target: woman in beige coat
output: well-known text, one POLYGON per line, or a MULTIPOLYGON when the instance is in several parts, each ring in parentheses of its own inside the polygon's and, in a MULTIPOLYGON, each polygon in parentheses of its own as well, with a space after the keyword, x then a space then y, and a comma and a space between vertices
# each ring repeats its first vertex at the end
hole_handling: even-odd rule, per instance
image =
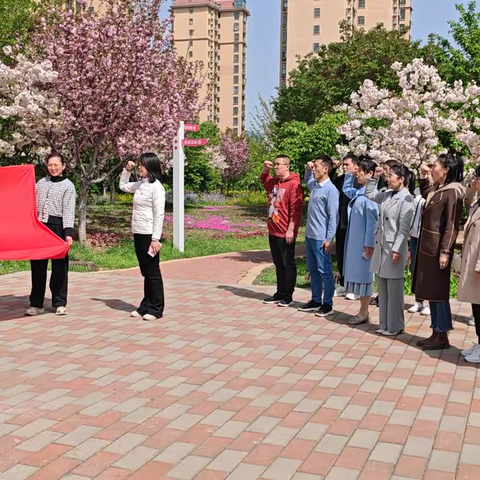
MULTIPOLYGON (((474 316, 476 332, 479 342, 469 349, 461 352, 467 362, 474 363, 480 363, 480 198, 472 204, 467 206, 469 209, 469 216, 465 228, 464 243, 459 284, 457 297, 459 301, 472 303, 472 308, 474 316)), ((467 186, 467 199, 474 199, 476 194, 480 194, 480 165, 476 167, 474 176, 470 186, 467 186)))

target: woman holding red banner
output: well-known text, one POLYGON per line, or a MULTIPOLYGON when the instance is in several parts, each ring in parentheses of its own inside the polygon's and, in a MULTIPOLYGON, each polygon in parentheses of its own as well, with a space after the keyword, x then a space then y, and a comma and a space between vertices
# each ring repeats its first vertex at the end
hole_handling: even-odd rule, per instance
MULTIPOLYGON (((70 246, 73 242, 73 231, 75 214, 76 191, 73 184, 66 176, 66 163, 64 157, 59 152, 51 152, 46 159, 48 175, 37 182, 36 187, 37 211, 39 220, 58 236, 66 241, 70 246)), ((55 310, 56 315, 67 315, 68 272, 69 268, 68 254, 65 258, 52 260, 52 272, 50 280, 50 288, 52 295, 52 305, 55 310)), ((48 260, 31 260, 31 269, 32 287, 30 297, 30 305, 24 315, 33 316, 44 313, 44 300, 46 288, 48 260)))
POLYGON ((159 253, 162 246, 160 242, 162 233, 165 208, 165 190, 161 182, 162 174, 160 161, 156 154, 150 153, 141 154, 139 165, 139 175, 143 180, 136 182, 130 182, 130 176, 135 167, 135 162, 128 161, 120 177, 120 190, 129 193, 134 193, 132 221, 132 231, 134 235, 135 249, 141 272, 144 279, 144 297, 137 310, 131 313, 131 317, 142 318, 146 321, 153 321, 162 317, 164 309, 164 288, 159 263, 159 253))

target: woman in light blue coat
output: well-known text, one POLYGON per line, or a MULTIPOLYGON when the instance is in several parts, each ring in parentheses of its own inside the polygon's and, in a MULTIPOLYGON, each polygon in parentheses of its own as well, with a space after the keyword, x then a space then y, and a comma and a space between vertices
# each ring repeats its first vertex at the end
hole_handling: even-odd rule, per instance
POLYGON ((351 200, 348 207, 348 213, 349 217, 344 256, 344 269, 345 287, 348 292, 360 297, 360 312, 348 320, 349 325, 357 325, 369 322, 369 304, 373 291, 374 276, 370 269, 375 243, 375 234, 378 222, 378 206, 365 196, 365 186, 368 179, 373 177, 377 164, 368 157, 362 157, 359 163, 356 178, 359 189, 354 186, 355 177, 351 174, 346 173, 343 191, 351 200))

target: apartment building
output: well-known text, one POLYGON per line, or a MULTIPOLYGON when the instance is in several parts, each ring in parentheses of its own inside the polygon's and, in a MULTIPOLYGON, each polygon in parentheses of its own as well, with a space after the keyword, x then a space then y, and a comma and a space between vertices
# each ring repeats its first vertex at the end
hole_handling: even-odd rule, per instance
POLYGON ((174 45, 179 54, 193 61, 203 62, 205 79, 201 92, 201 98, 206 100, 205 106, 199 117, 203 121, 210 121, 216 123, 222 131, 230 127, 235 134, 241 134, 246 129, 246 70, 247 48, 247 22, 249 15, 246 0, 173 0, 172 8, 174 45))
POLYGON ((319 49, 320 45, 340 41, 339 23, 344 20, 354 26, 368 30, 382 22, 386 28, 397 29, 402 26, 411 27, 412 0, 279 0, 281 4, 280 59, 280 85, 286 85, 289 72, 296 67, 298 54, 302 57, 308 53, 319 49))

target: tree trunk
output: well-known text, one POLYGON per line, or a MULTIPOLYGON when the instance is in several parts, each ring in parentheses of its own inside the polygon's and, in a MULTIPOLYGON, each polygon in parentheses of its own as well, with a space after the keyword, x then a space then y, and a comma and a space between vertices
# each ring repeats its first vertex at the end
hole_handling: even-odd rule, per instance
POLYGON ((110 178, 109 191, 110 189, 110 204, 115 204, 115 200, 116 184, 116 179, 115 175, 111 175, 110 178))
POLYGON ((81 245, 85 245, 87 236, 86 233, 86 225, 87 203, 87 199, 88 193, 90 186, 89 180, 82 179, 80 184, 79 193, 79 208, 78 212, 79 218, 78 217, 79 235, 79 242, 81 245))

